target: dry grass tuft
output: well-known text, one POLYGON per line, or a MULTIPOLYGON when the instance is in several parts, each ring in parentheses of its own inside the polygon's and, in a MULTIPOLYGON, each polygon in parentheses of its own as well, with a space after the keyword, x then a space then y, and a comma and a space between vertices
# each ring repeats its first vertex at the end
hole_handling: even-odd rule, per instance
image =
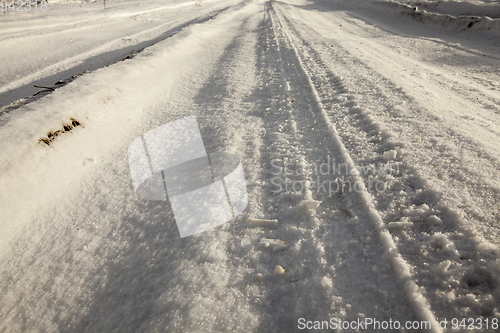
POLYGON ((46 137, 43 137, 38 140, 38 142, 47 144, 48 145, 58 136, 64 133, 71 131, 72 129, 81 125, 79 121, 73 118, 70 118, 71 122, 67 124, 63 124, 63 128, 55 131, 50 131, 48 132, 46 137))

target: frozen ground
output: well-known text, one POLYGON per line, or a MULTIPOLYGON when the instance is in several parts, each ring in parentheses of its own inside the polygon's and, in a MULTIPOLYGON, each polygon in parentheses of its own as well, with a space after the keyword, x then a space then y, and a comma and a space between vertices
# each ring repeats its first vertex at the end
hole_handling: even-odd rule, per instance
MULTIPOLYGON (((500 33, 499 2, 473 1, 234 1, 154 1, 108 1, 105 11, 102 2, 51 2, 47 10, 0 15, 0 107, 0 332, 288 332, 301 331, 301 322, 337 319, 432 323, 432 331, 469 331, 471 323, 482 332, 498 332, 494 325, 500 318, 500 182, 500 33), (196 116, 207 152, 223 151, 239 155, 244 165, 249 201, 246 211, 232 221, 198 235, 180 239, 170 203, 138 200, 132 186, 127 150, 132 141, 155 127, 192 115, 196 116), (248 218, 278 219, 278 226, 250 227, 248 218), (277 239, 287 244, 273 252, 274 242, 262 239, 277 239), (345 190, 336 190, 334 180, 344 180, 345 190), (454 329, 451 318, 467 319, 454 329), (318 208, 307 209, 312 200, 322 201, 318 208), (447 329, 436 326, 446 317, 447 329), (326 167, 315 172, 313 165, 326 167)), ((342 331, 392 331, 390 329, 359 328, 342 331)))

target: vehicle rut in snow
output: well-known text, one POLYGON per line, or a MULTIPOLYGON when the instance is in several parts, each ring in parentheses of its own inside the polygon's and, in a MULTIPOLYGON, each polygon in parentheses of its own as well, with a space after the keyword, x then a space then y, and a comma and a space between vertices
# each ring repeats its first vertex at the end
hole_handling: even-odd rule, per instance
POLYGON ((288 324, 290 329, 294 329, 294 324, 284 320, 272 321, 273 316, 287 318, 286 314, 295 313, 294 317, 301 317, 319 320, 335 316, 342 319, 356 319, 360 314, 373 318, 408 320, 417 319, 410 309, 410 304, 401 289, 394 288, 394 282, 397 278, 391 269, 370 219, 371 211, 364 209, 357 194, 334 187, 337 180, 353 181, 351 174, 332 169, 346 163, 343 154, 323 117, 321 108, 314 96, 314 88, 310 83, 293 48, 285 35, 271 5, 267 5, 257 50, 258 67, 263 83, 257 97, 261 102, 254 115, 264 127, 259 156, 266 181, 258 209, 250 209, 251 213, 260 213, 280 221, 275 231, 265 233, 261 236, 280 239, 291 245, 290 249, 279 253, 262 254, 259 261, 267 268, 280 265, 287 269, 287 278, 292 282, 282 286, 280 291, 265 292, 266 283, 276 283, 271 279, 263 282, 263 296, 271 300, 270 304, 281 303, 278 308, 272 307, 264 311, 270 316, 265 327, 288 324), (316 212, 301 208, 304 201, 323 201, 316 212), (319 166, 330 163, 330 171, 321 174, 313 171, 313 165, 319 166), (313 314, 305 311, 303 304, 314 304, 318 302, 325 304, 316 308, 313 314), (375 309, 368 305, 371 301, 383 298, 384 307, 375 309), (288 288, 294 288, 292 293, 286 293, 288 288))
MULTIPOLYGON (((369 108, 395 113, 402 105, 411 110, 420 110, 414 100, 395 84, 382 77, 335 42, 320 40, 313 29, 297 21, 292 22, 287 16, 286 5, 280 6, 278 13, 300 58, 304 69, 325 111, 325 116, 341 129, 341 140, 358 166, 359 175, 367 188, 371 187, 370 196, 381 222, 380 227, 390 233, 398 252, 406 262, 407 267, 417 284, 409 289, 413 289, 418 286, 431 305, 419 304, 417 308, 425 307, 428 317, 451 318, 462 304, 467 304, 468 316, 474 317, 493 318, 495 274, 498 256, 494 249, 485 244, 470 230, 454 208, 445 200, 446 194, 425 186, 429 183, 406 158, 405 145, 387 128, 388 124, 381 123, 374 118, 369 108), (324 62, 325 58, 344 66, 344 71, 353 73, 354 79, 360 80, 359 76, 365 78, 358 84, 366 89, 366 94, 371 98, 361 98, 349 90, 344 78, 334 73, 329 65, 324 62), (380 181, 385 184, 384 191, 378 191, 372 187, 380 181), (470 291, 480 302, 471 302, 470 291), (364 76, 355 74, 364 71, 364 76)), ((423 121, 431 121, 427 115, 423 116, 423 121)), ((463 138, 461 146, 469 141, 463 138)), ((471 182, 482 183, 479 178, 471 182)), ((494 187, 489 190, 495 195, 494 187)), ((490 163, 486 154, 485 162, 490 163)))

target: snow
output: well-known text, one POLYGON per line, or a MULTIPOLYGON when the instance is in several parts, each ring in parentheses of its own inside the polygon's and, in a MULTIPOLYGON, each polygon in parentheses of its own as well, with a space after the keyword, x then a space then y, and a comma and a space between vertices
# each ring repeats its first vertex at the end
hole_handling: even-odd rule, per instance
POLYGON ((328 1, 324 0, 250 1, 113 0, 105 2, 77 1, 51 1, 47 11, 12 12, 0 17, 0 107, 0 332, 70 331, 295 332, 306 322, 370 320, 431 323, 433 332, 448 331, 437 324, 444 318, 500 319, 500 214, 499 119, 500 103, 500 4, 486 1, 328 1), (187 117, 195 118, 207 157, 220 152, 238 155, 246 182, 248 206, 231 221, 188 237, 181 237, 171 202, 149 200, 134 193, 141 182, 130 165, 130 151, 145 151, 138 138, 156 129, 187 117))
POLYGON ((321 203, 321 201, 311 200, 303 200, 296 206, 299 207, 302 209, 312 209, 314 210, 318 208, 321 203))
MULTIPOLYGON (((497 3, 484 1, 455 1, 451 0, 425 1, 404 1, 382 0, 356 0, 354 6, 358 8, 368 8, 375 11, 381 11, 387 13, 409 16, 414 19, 423 22, 437 24, 447 28, 452 27, 455 29, 468 29, 498 36, 500 28, 500 10, 497 3)), ((347 2, 350 7, 353 2, 347 2)))
POLYGON ((457 16, 487 16, 490 18, 500 18, 500 9, 498 5, 495 1, 485 0, 478 0, 476 1, 472 0, 460 1, 447 0, 443 1, 398 1, 400 2, 412 5, 418 8, 420 11, 424 10, 428 12, 457 16))
POLYGON ((71 2, 60 6, 49 6, 48 11, 11 12, 3 18, 1 35, 2 49, 9 51, 1 53, 0 60, 3 65, 0 71, 0 106, 4 106, 17 99, 26 97, 40 91, 32 85, 51 86, 57 81, 87 71, 97 69, 121 60, 148 46, 169 37, 185 25, 208 19, 215 8, 221 9, 218 2, 205 1, 203 6, 195 6, 197 2, 179 0, 158 7, 158 3, 147 3, 135 1, 118 2, 108 1, 106 10, 98 3, 71 2))
POLYGON ((395 160, 397 156, 397 150, 389 150, 391 151, 387 151, 383 152, 383 156, 386 160, 390 161, 391 160, 395 160))

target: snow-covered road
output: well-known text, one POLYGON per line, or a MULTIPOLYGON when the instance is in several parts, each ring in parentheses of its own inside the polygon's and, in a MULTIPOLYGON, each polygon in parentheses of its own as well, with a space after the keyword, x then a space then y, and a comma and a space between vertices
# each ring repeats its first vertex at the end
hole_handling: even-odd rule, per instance
POLYGON ((497 332, 500 315, 500 165, 500 26, 498 16, 460 17, 458 11, 473 8, 479 14, 491 5, 476 1, 473 7, 445 2, 436 12, 400 3, 380 1, 241 1, 181 2, 155 1, 139 5, 127 0, 108 3, 106 11, 98 3, 51 3, 51 12, 0 16, 7 23, 0 28, 1 67, 0 97, 3 107, 0 112, 0 331, 13 332, 294 332, 320 325, 319 331, 335 330, 320 321, 381 322, 382 327, 344 327, 343 331, 414 331, 428 324, 432 331, 466 331, 471 323, 482 332, 497 332), (132 183, 127 149, 135 138, 161 125, 195 115, 207 153, 222 151, 238 155, 243 163, 248 193, 248 207, 240 216, 214 229, 181 239, 170 203, 137 199, 132 183), (251 227, 247 218, 278 219, 278 226, 251 227), (54 88, 31 97, 33 84, 54 88), (392 321, 402 324, 399 330, 382 326, 392 321), (273 251, 273 240, 277 238, 280 249, 273 251))

